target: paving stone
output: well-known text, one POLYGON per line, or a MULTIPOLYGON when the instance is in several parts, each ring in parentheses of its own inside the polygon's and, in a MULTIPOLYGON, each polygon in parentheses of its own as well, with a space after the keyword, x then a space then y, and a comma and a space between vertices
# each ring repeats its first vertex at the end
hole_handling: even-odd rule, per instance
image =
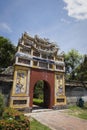
POLYGON ((87 130, 87 120, 82 119, 74 117, 62 112, 63 111, 56 110, 52 111, 40 112, 27 114, 25 115, 30 116, 34 118, 43 124, 47 125, 49 127, 53 130, 87 130))

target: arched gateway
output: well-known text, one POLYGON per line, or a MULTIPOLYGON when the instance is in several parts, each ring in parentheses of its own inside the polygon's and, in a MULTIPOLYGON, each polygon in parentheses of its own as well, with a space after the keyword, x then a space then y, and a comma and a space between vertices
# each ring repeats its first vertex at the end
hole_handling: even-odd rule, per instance
POLYGON ((10 101, 10 107, 24 109, 28 109, 32 108, 33 101, 33 97, 34 87, 38 80, 43 80, 45 84, 44 91, 44 103, 48 109, 49 108, 56 107, 60 105, 65 105, 66 103, 65 91, 64 76, 65 67, 64 64, 64 59, 62 54, 58 54, 58 51, 59 49, 56 44, 52 43, 51 43, 46 39, 42 39, 37 36, 34 37, 34 38, 30 36, 26 33, 24 33, 18 43, 18 52, 17 50, 16 56, 14 68, 14 79, 13 84, 10 101))

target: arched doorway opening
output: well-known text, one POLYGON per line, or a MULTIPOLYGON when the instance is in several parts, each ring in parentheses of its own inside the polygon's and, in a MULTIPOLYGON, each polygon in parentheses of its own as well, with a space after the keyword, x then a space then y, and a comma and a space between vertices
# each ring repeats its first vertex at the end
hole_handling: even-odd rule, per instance
POLYGON ((34 109, 43 108, 50 108, 50 86, 48 82, 43 80, 39 80, 39 82, 38 80, 34 86, 33 95, 33 109, 36 108, 34 109))

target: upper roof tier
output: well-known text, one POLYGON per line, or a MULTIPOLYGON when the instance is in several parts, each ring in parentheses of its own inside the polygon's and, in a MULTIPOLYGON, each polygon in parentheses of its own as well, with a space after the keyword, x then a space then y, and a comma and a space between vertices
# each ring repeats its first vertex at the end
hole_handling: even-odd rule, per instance
POLYGON ((44 39, 40 38, 36 35, 33 37, 30 36, 25 32, 22 36, 20 40, 19 39, 19 44, 17 45, 20 45, 26 48, 29 47, 25 45, 27 45, 31 46, 37 51, 42 53, 51 54, 57 54, 57 53, 59 49, 58 45, 54 44, 56 43, 51 42, 50 43, 48 39, 44 39), (25 43, 27 44, 24 44, 25 43))

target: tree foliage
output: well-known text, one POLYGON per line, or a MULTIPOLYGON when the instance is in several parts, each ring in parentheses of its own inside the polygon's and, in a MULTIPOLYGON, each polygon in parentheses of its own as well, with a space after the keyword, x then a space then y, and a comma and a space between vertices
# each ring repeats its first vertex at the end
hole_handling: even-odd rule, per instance
POLYGON ((16 47, 12 44, 10 40, 1 36, 0 37, 0 68, 5 68, 9 66, 10 65, 12 65, 13 58, 16 51, 16 47))
POLYGON ((77 80, 83 81, 87 81, 87 56, 85 54, 84 59, 84 61, 76 68, 77 80))
POLYGON ((0 92, 0 117, 1 117, 4 110, 4 97, 0 92))
POLYGON ((77 71, 75 71, 78 65, 79 66, 81 64, 82 60, 82 56, 77 50, 73 49, 71 50, 66 54, 65 55, 65 64, 66 72, 65 70, 66 76, 66 78, 74 80, 76 78, 76 74, 75 76, 76 72, 77 71))
POLYGON ((44 99, 43 98, 43 94, 44 82, 41 80, 39 80, 36 84, 34 90, 34 98, 44 99))

